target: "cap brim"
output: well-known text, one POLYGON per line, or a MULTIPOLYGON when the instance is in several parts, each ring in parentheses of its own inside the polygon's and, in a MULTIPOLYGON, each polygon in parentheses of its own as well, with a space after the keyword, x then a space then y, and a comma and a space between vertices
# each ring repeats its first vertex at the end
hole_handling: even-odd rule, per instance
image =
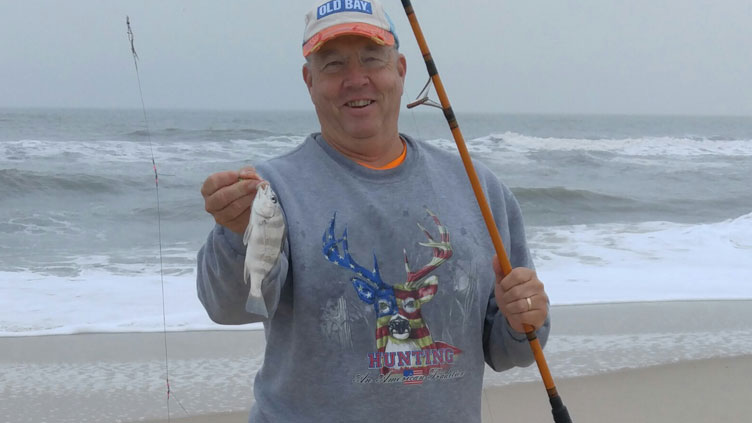
POLYGON ((303 56, 306 57, 310 54, 319 50, 324 43, 334 38, 346 35, 352 35, 368 37, 378 44, 382 45, 391 46, 395 44, 395 39, 392 33, 387 30, 369 24, 361 23, 346 23, 329 27, 319 32, 309 39, 303 46, 303 56))

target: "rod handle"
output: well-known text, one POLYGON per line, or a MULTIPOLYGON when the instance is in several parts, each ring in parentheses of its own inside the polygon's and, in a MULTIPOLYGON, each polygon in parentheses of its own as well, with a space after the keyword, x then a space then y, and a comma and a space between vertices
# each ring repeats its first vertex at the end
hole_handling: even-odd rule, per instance
POLYGON ((558 395, 548 397, 552 408, 551 410, 553 417, 555 423, 573 423, 567 409, 562 400, 560 396, 558 395))

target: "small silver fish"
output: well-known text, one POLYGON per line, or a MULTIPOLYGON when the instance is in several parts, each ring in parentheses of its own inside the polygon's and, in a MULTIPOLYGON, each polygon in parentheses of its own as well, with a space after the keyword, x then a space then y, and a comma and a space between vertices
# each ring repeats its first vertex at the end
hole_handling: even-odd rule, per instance
POLYGON ((262 296, 261 287, 262 282, 274 266, 281 252, 285 228, 285 224, 281 207, 274 192, 268 182, 262 182, 258 187, 257 193, 251 208, 250 220, 243 238, 243 243, 247 246, 244 267, 244 280, 247 285, 250 279, 250 291, 246 306, 247 311, 268 317, 266 305, 262 296))

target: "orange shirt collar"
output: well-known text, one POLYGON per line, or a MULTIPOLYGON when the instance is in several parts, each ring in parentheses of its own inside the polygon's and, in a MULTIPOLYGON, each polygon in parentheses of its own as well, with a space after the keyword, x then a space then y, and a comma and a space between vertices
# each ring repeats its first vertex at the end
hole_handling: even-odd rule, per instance
POLYGON ((403 163, 406 157, 406 143, 404 139, 402 139, 403 149, 401 155, 392 161, 383 166, 377 167, 361 162, 356 162, 359 164, 370 169, 379 170, 385 170, 392 169, 398 167, 402 163, 403 163))

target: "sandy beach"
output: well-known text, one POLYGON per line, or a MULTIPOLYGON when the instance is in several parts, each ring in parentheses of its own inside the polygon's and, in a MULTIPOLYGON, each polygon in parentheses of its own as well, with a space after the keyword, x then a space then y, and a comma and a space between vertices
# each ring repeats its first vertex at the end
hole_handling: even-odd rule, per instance
MULTIPOLYGON (((747 403, 752 396, 752 301, 696 301, 686 302, 633 303, 553 307, 554 323, 551 342, 546 349, 546 356, 560 392, 575 422, 749 422, 747 403)), ((165 373, 165 339, 162 333, 85 334, 76 335, 0 338, 0 422, 14 423, 39 422, 167 422, 168 404, 171 422, 245 422, 252 399, 252 378, 263 359, 263 331, 232 331, 182 332, 167 333, 167 341, 172 398, 166 402, 165 373)), ((498 374, 487 371, 483 402, 483 422, 532 421, 552 421, 547 398, 534 366, 498 374)))
MULTIPOLYGON (((592 376, 562 379, 558 384, 573 421, 578 423, 665 422, 703 423, 710 422, 748 422, 749 411, 746 405, 752 395, 752 383, 748 380, 752 372, 752 356, 724 359, 707 359, 592 376)), ((483 423, 517 422, 521 421, 534 422, 553 421, 545 394, 541 384, 529 382, 502 387, 485 388, 483 402, 483 423)), ((246 423, 247 411, 242 412, 204 415, 170 420, 177 423, 246 423)), ((165 420, 148 420, 149 423, 161 423, 165 420)))

